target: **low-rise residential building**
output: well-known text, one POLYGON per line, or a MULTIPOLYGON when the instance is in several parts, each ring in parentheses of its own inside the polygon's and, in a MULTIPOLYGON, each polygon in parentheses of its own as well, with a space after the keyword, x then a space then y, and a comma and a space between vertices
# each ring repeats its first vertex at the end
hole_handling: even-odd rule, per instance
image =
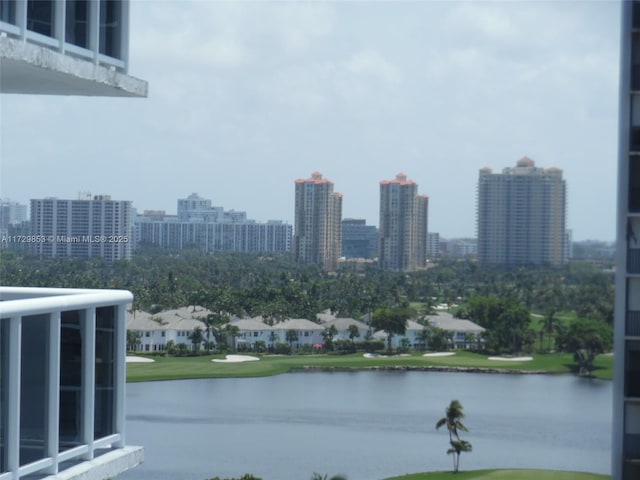
POLYGON ((456 318, 451 314, 447 312, 437 312, 439 313, 427 316, 427 319, 432 326, 439 328, 449 333, 452 339, 454 348, 469 348, 477 343, 485 329, 469 320, 456 318))
MULTIPOLYGON (((391 348, 396 349, 401 347, 404 348, 411 348, 423 346, 423 342, 421 336, 425 327, 413 320, 407 320, 406 330, 404 335, 393 335, 391 339, 391 348)), ((388 334, 382 330, 378 330, 373 335, 373 339, 382 341, 388 346, 388 334)))
POLYGON ((273 325, 273 330, 279 337, 279 343, 289 343, 287 340, 287 331, 296 331, 298 339, 292 342, 293 348, 299 348, 303 346, 311 346, 321 344, 323 344, 323 340, 322 333, 325 327, 306 319, 289 319, 273 325))
POLYGON ((196 327, 206 331, 206 326, 202 319, 212 312, 201 307, 185 307, 153 314, 142 311, 129 312, 127 323, 127 330, 139 333, 136 343, 128 346, 132 350, 143 352, 158 352, 166 350, 168 341, 172 341, 176 345, 183 343, 191 350, 195 347, 189 338, 196 327))
POLYGON ((242 344, 252 349, 256 347, 256 342, 261 341, 266 347, 276 343, 281 343, 280 336, 276 334, 272 335, 274 332, 274 328, 263 321, 262 317, 255 317, 253 318, 237 318, 231 321, 230 324, 235 326, 239 329, 239 333, 236 337, 236 344, 242 344))
MULTIPOLYGON (((352 318, 337 318, 328 312, 318 314, 320 324, 306 319, 289 319, 270 325, 261 317, 245 318, 234 318, 228 323, 239 330, 233 339, 228 338, 229 345, 247 349, 256 349, 256 342, 261 342, 268 347, 281 343, 291 344, 294 349, 325 344, 323 333, 328 328, 335 326, 337 332, 333 337, 334 341, 339 340, 361 342, 368 336, 370 325, 352 318), (297 339, 290 343, 287 337, 287 331, 296 331, 297 339), (356 327, 359 335, 352 338, 350 329, 352 325, 356 327)), ((189 350, 196 349, 190 337, 195 328, 202 328, 204 339, 216 344, 215 335, 207 333, 207 329, 204 319, 212 312, 201 307, 184 307, 179 309, 166 311, 153 314, 141 311, 129 312, 126 329, 139 333, 135 345, 128 345, 131 350, 143 352, 161 352, 166 350, 168 342, 172 341, 174 345, 185 344, 189 350)), ((455 318, 447 312, 440 312, 426 317, 430 324, 445 331, 451 339, 451 348, 468 348, 477 343, 485 329, 468 320, 455 318)), ((393 335, 391 348, 425 348, 424 325, 414 320, 408 320, 405 335, 393 335)), ((387 342, 387 334, 383 331, 373 332, 373 339, 387 342)))
MULTIPOLYGON (((440 312, 437 314, 428 316, 426 319, 432 327, 436 327, 445 331, 451 339, 450 347, 455 349, 468 348, 480 341, 480 336, 486 329, 468 320, 454 318, 452 315, 446 312, 440 312)), ((390 347, 395 348, 403 347, 410 348, 429 348, 428 342, 425 340, 424 335, 425 326, 413 320, 408 320, 405 335, 393 335, 390 347)), ((388 337, 386 332, 381 330, 374 333, 373 338, 377 340, 384 341, 386 346, 388 337)))
POLYGON ((367 324, 352 318, 335 318, 324 323, 323 328, 329 328, 334 325, 338 333, 332 339, 337 340, 362 341, 366 335, 370 328, 367 324), (351 336, 350 326, 356 326, 359 335, 352 339, 351 336))

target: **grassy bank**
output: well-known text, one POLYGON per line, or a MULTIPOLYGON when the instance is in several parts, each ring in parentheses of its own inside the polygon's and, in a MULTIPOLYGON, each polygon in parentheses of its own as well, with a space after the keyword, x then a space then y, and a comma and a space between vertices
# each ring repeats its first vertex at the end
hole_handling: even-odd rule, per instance
POLYGON ((557 471, 539 470, 512 469, 508 470, 487 470, 461 471, 457 473, 447 472, 440 472, 420 473, 394 477, 389 478, 384 480, 606 480, 612 478, 609 476, 589 473, 557 471))
MULTIPOLYGON (((259 361, 239 363, 217 363, 210 360, 223 356, 175 357, 154 357, 155 363, 127 363, 127 380, 131 382, 178 379, 197 378, 253 377, 276 375, 294 370, 315 369, 338 370, 342 369, 397 368, 433 369, 444 368, 487 369, 506 371, 543 372, 554 374, 574 373, 575 367, 572 355, 563 353, 533 355, 533 361, 507 362, 489 360, 486 355, 458 351, 454 356, 438 357, 423 357, 421 353, 404 356, 364 358, 362 353, 346 355, 328 355, 324 354, 280 356, 272 355, 261 356, 259 361)), ((604 379, 612 379, 613 357, 602 355, 597 358, 595 376, 604 379)))

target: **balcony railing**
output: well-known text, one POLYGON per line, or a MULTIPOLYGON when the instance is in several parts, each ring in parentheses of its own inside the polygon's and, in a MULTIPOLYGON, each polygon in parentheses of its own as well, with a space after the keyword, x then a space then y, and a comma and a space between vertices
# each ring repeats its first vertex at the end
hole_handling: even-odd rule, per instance
MULTIPOLYGON (((125 404, 126 310, 133 297, 128 291, 0 287, 0 403, 3 408, 0 417, 0 480, 16 480, 31 474, 58 474, 62 462, 91 460, 108 449, 124 449, 125 404)), ((140 448, 136 458, 138 463, 142 452, 140 448)))

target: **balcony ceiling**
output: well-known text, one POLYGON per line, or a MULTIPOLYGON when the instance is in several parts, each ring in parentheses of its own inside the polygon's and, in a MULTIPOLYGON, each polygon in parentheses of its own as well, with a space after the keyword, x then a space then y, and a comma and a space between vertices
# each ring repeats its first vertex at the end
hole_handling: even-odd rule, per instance
POLYGON ((147 82, 104 66, 65 55, 47 48, 0 36, 0 93, 19 94, 68 95, 120 97, 147 97, 147 82))

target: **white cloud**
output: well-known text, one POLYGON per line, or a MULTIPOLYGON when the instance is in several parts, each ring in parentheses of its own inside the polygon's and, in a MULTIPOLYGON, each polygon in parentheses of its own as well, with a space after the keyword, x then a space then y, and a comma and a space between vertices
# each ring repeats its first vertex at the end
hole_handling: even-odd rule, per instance
MULTIPOLYGON (((272 19, 271 26, 282 47, 287 54, 302 55, 309 51, 315 43, 330 35, 333 31, 334 17, 334 9, 332 5, 325 3, 316 3, 307 2, 303 3, 284 3, 276 4, 272 15, 264 16, 272 19)), ((268 7, 273 10, 273 4, 268 7)))
POLYGON ((517 35, 518 31, 509 12, 504 9, 504 4, 493 4, 489 2, 464 2, 457 4, 448 17, 446 23, 447 25, 467 32, 471 35, 477 34, 481 36, 494 40, 504 41, 517 35))
POLYGON ((391 84, 399 84, 402 80, 402 75, 400 69, 391 62, 383 57, 380 53, 373 51, 365 51, 354 54, 346 63, 346 67, 349 72, 359 76, 372 78, 378 80, 391 84))

